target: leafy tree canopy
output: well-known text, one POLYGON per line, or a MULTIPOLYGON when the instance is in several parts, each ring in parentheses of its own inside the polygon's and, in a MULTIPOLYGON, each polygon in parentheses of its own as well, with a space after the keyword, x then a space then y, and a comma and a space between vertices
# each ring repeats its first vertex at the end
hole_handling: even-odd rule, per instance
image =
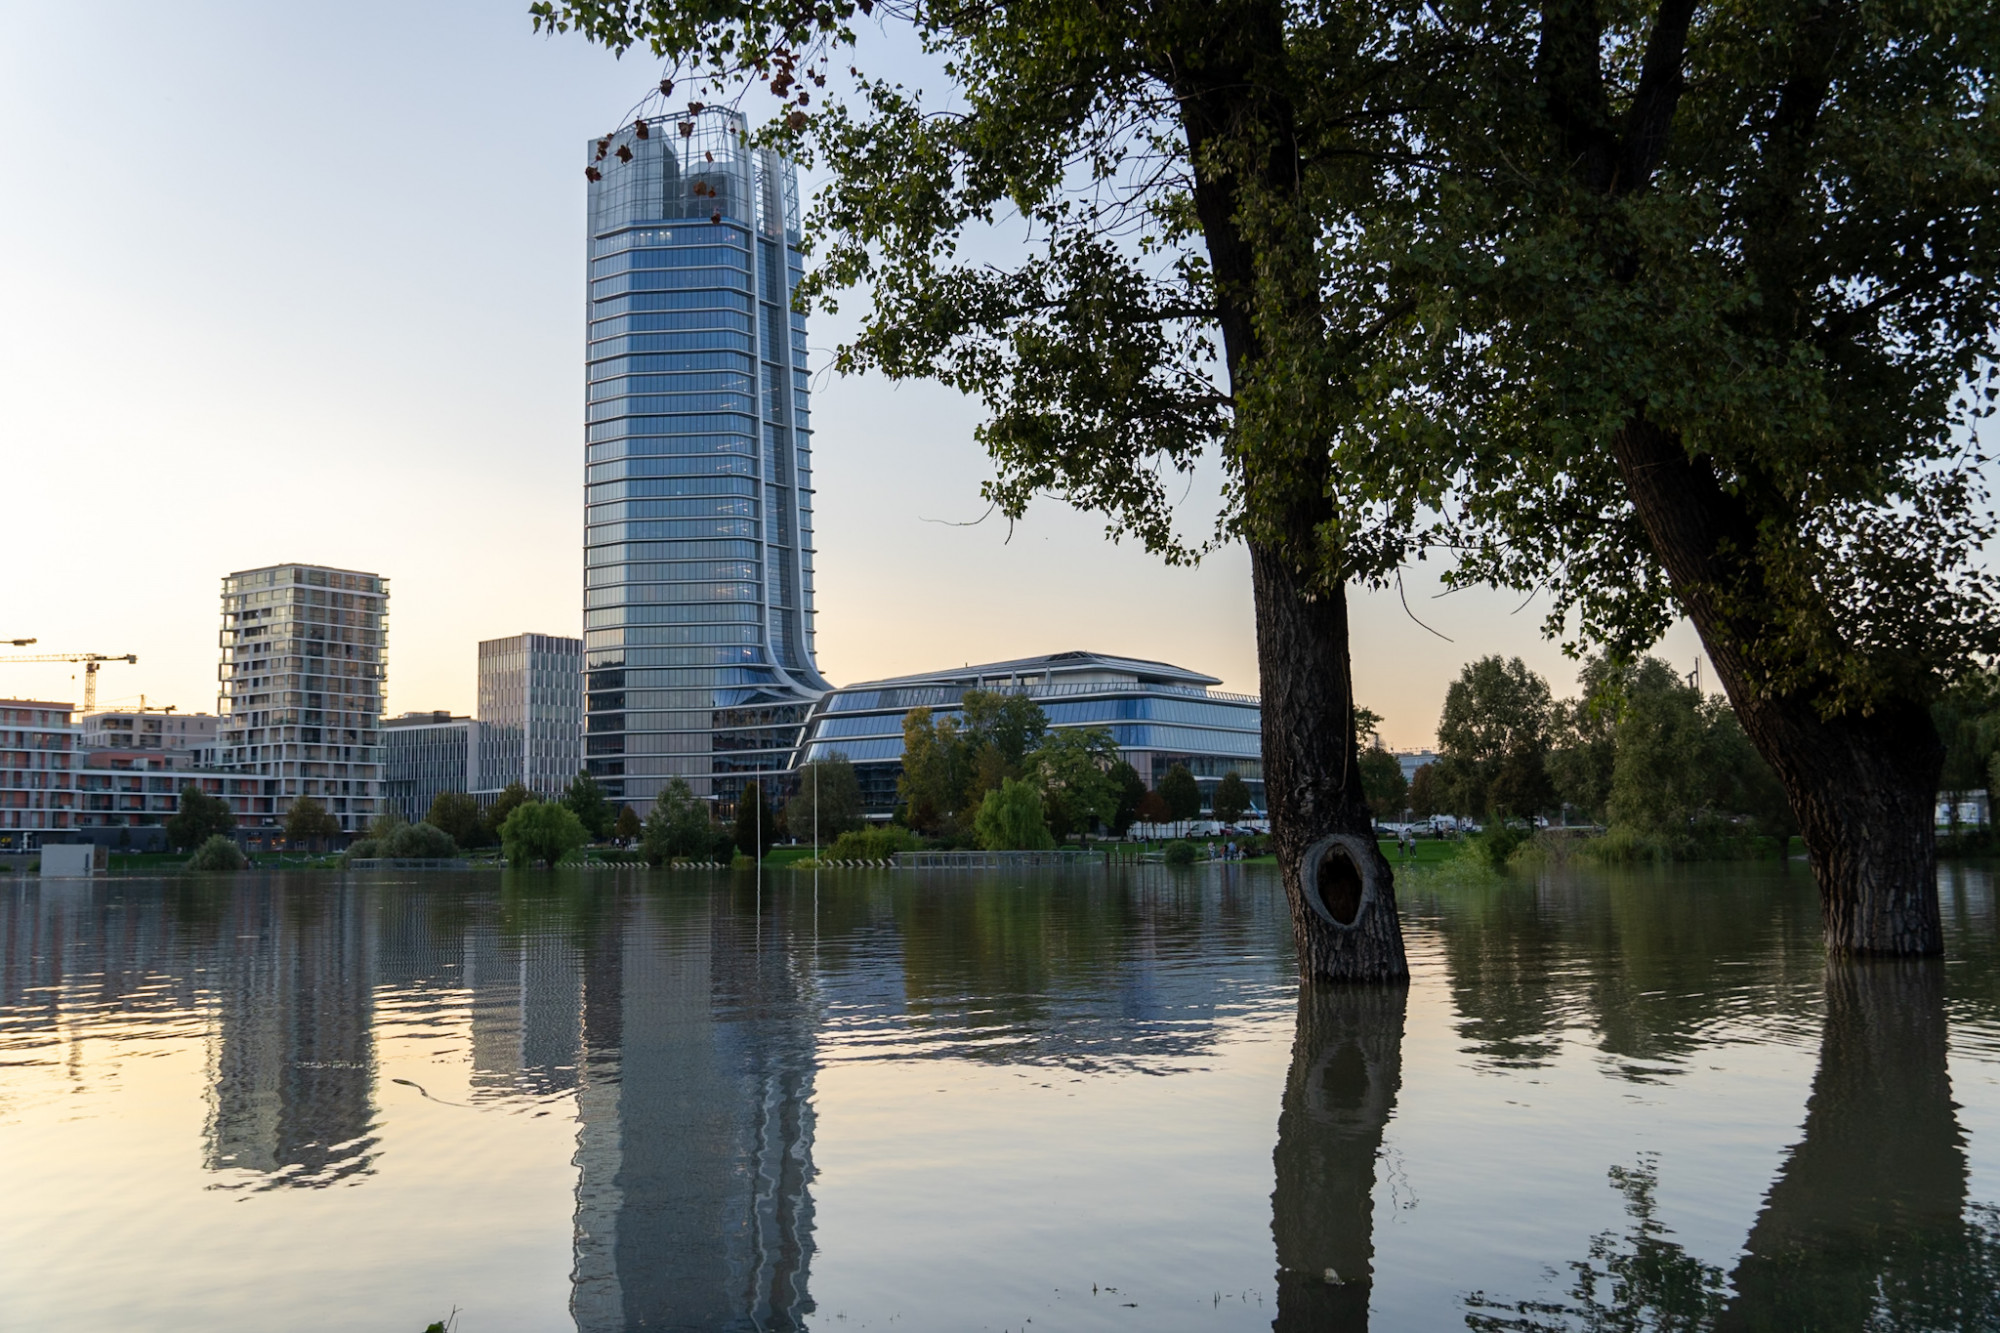
POLYGON ((1174 764, 1158 779, 1156 790, 1167 808, 1169 818, 1176 821, 1195 820, 1201 814, 1202 798, 1198 783, 1184 764, 1174 764))
POLYGON ((475 799, 465 792, 439 792, 434 798, 424 821, 447 833, 458 847, 469 849, 488 844, 484 816, 475 799))
POLYGON ((804 765, 799 772, 798 793, 786 804, 785 821, 787 829, 794 838, 811 839, 816 832, 822 841, 831 840, 846 832, 860 828, 863 815, 861 790, 853 765, 844 754, 838 754, 804 765))
POLYGON ((974 820, 981 847, 990 850, 1035 850, 1052 848, 1056 842, 1044 821, 1042 797, 1031 782, 1006 778, 1001 786, 985 795, 974 820))
POLYGON ((563 804, 574 813, 593 839, 602 839, 610 835, 616 815, 601 786, 587 771, 579 771, 570 783, 562 799, 563 804))
POLYGON ((553 867, 589 843, 589 834, 573 811, 560 802, 527 801, 519 803, 499 828, 503 852, 510 865, 517 867, 540 865, 553 867))
POLYGON ((643 824, 640 835, 642 855, 655 866, 674 859, 708 859, 714 853, 714 836, 708 804, 695 796, 684 779, 675 776, 657 797, 643 824))
POLYGON ((1094 823, 1112 824, 1118 813, 1120 790, 1110 771, 1118 761, 1118 748, 1109 730, 1101 726, 1052 730, 1033 752, 1034 778, 1040 787, 1052 830, 1061 841, 1071 830, 1087 837, 1094 823))
POLYGON ((294 800, 287 812, 284 827, 287 844, 312 844, 340 836, 341 830, 339 822, 319 800, 303 795, 294 800))
POLYGON ((165 830, 170 844, 177 849, 185 850, 199 848, 213 836, 226 833, 235 826, 235 818, 226 801, 202 792, 196 784, 189 783, 182 788, 174 815, 166 821, 165 830))
POLYGON ((1251 794, 1248 786, 1237 772, 1230 770, 1219 782, 1211 800, 1212 809, 1216 819, 1226 824, 1233 824, 1251 809, 1251 794))
POLYGON ((734 831, 735 847, 745 854, 761 859, 777 837, 776 821, 768 808, 764 790, 757 781, 745 782, 738 797, 734 831))

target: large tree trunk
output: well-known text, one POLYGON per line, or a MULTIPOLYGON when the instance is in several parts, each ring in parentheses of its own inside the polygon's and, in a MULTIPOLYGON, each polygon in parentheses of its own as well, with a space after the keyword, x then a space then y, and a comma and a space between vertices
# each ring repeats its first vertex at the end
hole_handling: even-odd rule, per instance
POLYGON ((1302 977, 1342 981, 1392 981, 1409 976, 1389 867, 1373 836, 1373 821, 1359 782, 1344 590, 1312 595, 1283 558, 1254 543, 1250 547, 1259 660, 1264 781, 1277 856, 1290 908, 1302 977))
POLYGON ((1618 433, 1615 454, 1639 518, 1684 610, 1695 625, 1748 735, 1786 789, 1820 890, 1827 946, 1836 953, 1932 956, 1942 952, 1933 810, 1944 750, 1926 707, 1918 700, 1894 699, 1871 712, 1823 714, 1809 693, 1764 689, 1744 645, 1777 642, 1788 627, 1769 621, 1771 603, 1757 560, 1757 525, 1741 499, 1724 491, 1706 459, 1691 459, 1677 439, 1640 419, 1618 433))
POLYGON ((1327 388, 1300 374, 1279 394, 1257 395, 1257 377, 1287 356, 1270 356, 1264 337, 1324 338, 1314 212, 1303 199, 1294 107, 1286 100, 1285 12, 1278 3, 1246 4, 1199 49, 1174 51, 1162 71, 1177 93, 1195 172, 1193 199, 1214 273, 1216 316, 1238 414, 1234 462, 1243 480, 1259 652, 1265 790, 1303 976, 1336 981, 1391 982, 1408 976, 1388 864, 1375 842, 1357 771, 1344 580, 1336 554, 1322 549, 1321 533, 1334 512, 1331 440, 1313 435, 1328 414, 1303 405, 1327 388))

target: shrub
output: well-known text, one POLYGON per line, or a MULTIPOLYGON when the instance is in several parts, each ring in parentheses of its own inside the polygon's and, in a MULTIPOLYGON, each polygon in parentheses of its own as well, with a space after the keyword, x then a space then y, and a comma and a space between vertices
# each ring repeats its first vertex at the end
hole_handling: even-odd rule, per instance
POLYGON ((914 850, 918 847, 918 838, 908 829, 893 824, 842 833, 826 851, 827 858, 837 860, 885 860, 899 852, 914 850))
POLYGON ((1195 843, 1186 839, 1177 839, 1168 843, 1164 850, 1164 858, 1167 865, 1186 866, 1195 864, 1200 858, 1199 849, 1195 843))
POLYGON ((426 859, 452 858, 458 849, 450 834, 426 822, 402 825, 381 842, 379 855, 397 858, 426 859))
POLYGON ((348 861, 380 858, 383 854, 379 840, 372 838, 357 839, 349 845, 345 854, 348 861))
POLYGON ((188 869, 195 871, 231 872, 246 869, 249 861, 231 838, 219 833, 211 836, 199 846, 187 863, 188 869))

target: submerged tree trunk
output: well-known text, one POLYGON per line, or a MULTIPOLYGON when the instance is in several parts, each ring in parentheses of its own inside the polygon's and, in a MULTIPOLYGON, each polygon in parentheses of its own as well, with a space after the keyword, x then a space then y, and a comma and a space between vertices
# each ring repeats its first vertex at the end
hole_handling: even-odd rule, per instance
POLYGON ((1740 498, 1725 492, 1705 459, 1690 459, 1678 439, 1641 420, 1620 431, 1615 452, 1637 514, 1683 608, 1695 625, 1750 739, 1786 789, 1820 890, 1827 947, 1838 953, 1930 956, 1942 952, 1933 809, 1944 752, 1927 708, 1918 700, 1893 700, 1871 713, 1823 716, 1814 699, 1799 691, 1764 690, 1744 645, 1775 642, 1788 627, 1771 622, 1758 555, 1757 523, 1740 498))
POLYGON ((1345 591, 1311 596, 1282 559, 1254 543, 1250 549, 1255 598, 1261 698, 1263 770, 1274 844, 1290 908, 1302 977, 1341 981, 1388 981, 1409 975, 1388 862, 1381 855, 1358 778, 1345 591))
POLYGON ((1315 211, 1304 201, 1295 108, 1287 99, 1286 11, 1276 3, 1252 3, 1194 48, 1163 53, 1162 76, 1175 88, 1194 169, 1193 199, 1213 273, 1216 310, 1236 417, 1233 465, 1240 471, 1256 613, 1266 798, 1304 977, 1338 981, 1391 982, 1408 976, 1388 863, 1376 845, 1357 770, 1343 555, 1322 545, 1338 493, 1326 423, 1340 412, 1338 387, 1327 384, 1311 351, 1328 337, 1322 311, 1315 211))

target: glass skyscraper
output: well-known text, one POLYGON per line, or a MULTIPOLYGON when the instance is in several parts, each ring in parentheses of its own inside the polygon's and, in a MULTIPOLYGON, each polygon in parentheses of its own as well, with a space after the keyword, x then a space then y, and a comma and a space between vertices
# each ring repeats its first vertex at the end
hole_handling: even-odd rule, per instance
POLYGON ((789 162, 748 144, 747 125, 732 109, 711 109, 636 124, 604 143, 590 141, 585 615, 586 763, 614 798, 644 806, 675 775, 728 809, 746 779, 785 771, 808 706, 828 688, 814 664, 809 434, 804 321, 789 305, 802 271, 796 177, 789 162))
POLYGON ((561 796, 581 766, 580 742, 582 723, 581 641, 567 637, 525 633, 504 639, 481 641, 478 646, 478 720, 471 792, 498 792, 515 782, 547 800, 561 796))

